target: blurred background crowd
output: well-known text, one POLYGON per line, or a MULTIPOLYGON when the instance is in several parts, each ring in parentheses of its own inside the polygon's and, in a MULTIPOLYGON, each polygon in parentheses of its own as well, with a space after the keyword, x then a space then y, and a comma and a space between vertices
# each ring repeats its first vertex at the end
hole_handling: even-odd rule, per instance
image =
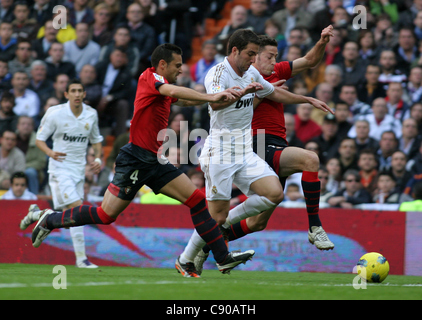
MULTIPOLYGON (((363 204, 398 204, 414 197, 414 187, 422 178, 422 0, 200 0, 32 0, 24 1, 0 0, 0 189, 4 199, 49 198, 47 158, 35 145, 35 136, 41 119, 48 107, 65 102, 64 92, 68 79, 79 78, 87 90, 86 103, 98 111, 104 141, 103 170, 98 176, 90 172, 89 165, 94 159, 92 148, 87 151, 86 201, 99 201, 113 175, 113 167, 119 148, 129 141, 128 127, 132 116, 138 76, 150 65, 150 55, 158 44, 170 42, 182 47, 184 65, 176 84, 204 92, 203 80, 208 70, 224 59, 228 37, 236 30, 244 27, 278 40, 278 61, 292 61, 305 55, 319 39, 322 29, 331 24, 334 35, 327 46, 321 63, 316 67, 294 77, 286 83, 289 91, 322 99, 335 110, 335 116, 327 115, 307 104, 284 106, 288 141, 290 145, 306 148, 317 153, 320 159, 321 200, 322 206, 351 208, 363 204), (58 4, 64 7, 66 15, 66 28, 57 29, 53 26, 61 11, 53 10, 58 4)), ((188 134, 195 129, 209 130, 209 118, 206 104, 187 108, 173 107, 168 126, 178 134, 178 147, 168 149, 168 159, 182 169, 200 188, 204 188, 204 178, 193 156, 188 158, 179 146, 186 144, 190 148, 202 140, 191 141, 188 134)), ((287 180, 284 202, 294 206, 305 206, 298 173, 287 180)), ((172 203, 165 196, 152 194, 145 186, 135 201, 143 203, 172 203)), ((233 204, 239 203, 244 197, 233 187, 233 204)))

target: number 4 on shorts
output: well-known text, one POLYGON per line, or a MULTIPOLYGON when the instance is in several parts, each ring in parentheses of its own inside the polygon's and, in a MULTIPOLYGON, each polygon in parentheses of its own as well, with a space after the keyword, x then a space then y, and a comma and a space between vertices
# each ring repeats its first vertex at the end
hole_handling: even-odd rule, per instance
POLYGON ((133 184, 137 184, 136 183, 138 179, 138 171, 140 170, 136 170, 130 175, 130 179, 131 179, 133 184))

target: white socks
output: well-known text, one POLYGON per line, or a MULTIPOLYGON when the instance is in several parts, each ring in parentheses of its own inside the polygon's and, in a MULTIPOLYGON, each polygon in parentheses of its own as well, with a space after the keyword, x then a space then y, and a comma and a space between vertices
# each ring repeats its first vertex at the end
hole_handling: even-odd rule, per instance
POLYGON ((85 251, 85 244, 84 237, 83 226, 76 226, 78 227, 73 227, 69 228, 72 239, 75 254, 76 258, 76 263, 81 262, 87 259, 85 251))
POLYGON ((262 212, 272 208, 274 208, 278 205, 269 200, 265 197, 254 194, 248 198, 242 203, 237 206, 230 211, 225 223, 222 226, 225 228, 229 228, 229 226, 241 221, 245 219, 259 214, 262 212))
POLYGON ((188 262, 193 262, 195 257, 199 252, 206 244, 206 243, 199 235, 195 229, 188 243, 183 252, 180 256, 179 261, 184 264, 188 262))

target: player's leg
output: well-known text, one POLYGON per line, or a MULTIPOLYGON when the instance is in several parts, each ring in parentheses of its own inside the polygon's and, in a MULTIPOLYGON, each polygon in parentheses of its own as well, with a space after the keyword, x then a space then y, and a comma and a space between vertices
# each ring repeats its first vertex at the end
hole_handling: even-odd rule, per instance
POLYGON ((284 149, 280 156, 279 165, 279 177, 285 177, 298 172, 302 172, 302 177, 301 182, 304 194, 308 217, 309 226, 308 237, 309 241, 321 250, 329 250, 334 248, 334 244, 329 239, 322 226, 319 215, 320 187, 320 181, 318 177, 319 163, 319 159, 316 153, 301 148, 289 147, 284 149))

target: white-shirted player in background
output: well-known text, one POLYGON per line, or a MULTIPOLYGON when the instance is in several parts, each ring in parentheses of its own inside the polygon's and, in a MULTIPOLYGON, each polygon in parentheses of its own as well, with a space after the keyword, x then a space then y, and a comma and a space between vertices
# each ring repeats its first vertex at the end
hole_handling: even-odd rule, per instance
MULTIPOLYGON (((86 93, 84 88, 79 80, 72 80, 68 85, 64 94, 68 102, 63 104, 50 107, 42 119, 37 134, 36 145, 50 157, 48 166, 49 182, 55 210, 66 210, 82 204, 84 194, 83 189, 85 174, 86 154, 89 141, 94 149, 96 159, 92 165, 92 169, 95 173, 99 173, 101 169, 102 136, 99 131, 97 110, 83 103, 86 93), (52 135, 53 149, 49 148, 45 142, 52 135)), ((76 266, 82 268, 98 268, 86 258, 83 226, 70 228, 76 259, 76 266)), ((20 229, 25 229, 32 223, 39 219, 40 210, 37 205, 31 205, 28 214, 21 222, 20 229)))
MULTIPOLYGON (((241 220, 277 206, 283 200, 283 191, 277 175, 252 149, 251 125, 253 113, 253 106, 255 95, 259 98, 267 98, 274 101, 293 104, 308 103, 326 112, 331 110, 326 104, 316 99, 293 94, 266 81, 252 65, 259 50, 260 40, 255 33, 247 29, 236 30, 230 38, 228 44, 228 55, 225 60, 211 69, 204 80, 207 93, 216 93, 237 86, 243 89, 252 84, 256 87, 235 103, 209 104, 210 120, 210 132, 207 138, 199 160, 206 179, 206 195, 210 213, 220 226, 224 226, 229 212, 232 187, 233 182, 248 198, 243 205, 232 209, 230 215, 241 220)), ((182 263, 192 262, 205 243, 195 231, 186 248, 179 258, 182 263)), ((221 228, 222 232, 227 235, 227 229, 221 228)))

